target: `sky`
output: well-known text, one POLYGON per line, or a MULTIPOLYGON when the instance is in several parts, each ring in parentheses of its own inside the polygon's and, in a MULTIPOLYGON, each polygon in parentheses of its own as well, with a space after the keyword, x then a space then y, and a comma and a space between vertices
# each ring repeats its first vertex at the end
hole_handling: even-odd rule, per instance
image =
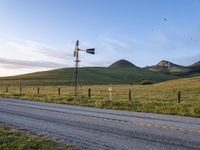
POLYGON ((82 52, 80 53, 81 66, 108 66, 112 63, 120 59, 125 59, 140 67, 150 66, 156 64, 162 60, 167 60, 182 65, 190 65, 200 60, 200 0, 107 0, 0 0, 0 76, 7 76, 28 73, 37 71, 48 70, 56 68, 73 67, 74 65, 73 51, 76 40, 80 40, 80 49, 92 48, 96 48, 96 54, 92 55, 82 52))

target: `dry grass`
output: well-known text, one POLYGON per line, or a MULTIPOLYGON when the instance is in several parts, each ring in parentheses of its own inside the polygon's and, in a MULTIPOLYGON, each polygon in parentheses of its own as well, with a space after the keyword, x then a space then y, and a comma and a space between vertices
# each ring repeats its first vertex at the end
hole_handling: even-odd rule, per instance
POLYGON ((112 85, 112 97, 112 101, 109 100, 109 94, 108 89, 111 85, 101 85, 83 86, 83 94, 86 97, 76 99, 72 98, 73 92, 73 87, 67 86, 60 86, 61 90, 61 96, 58 96, 58 86, 40 86, 40 95, 37 95, 37 86, 28 86, 22 87, 22 94, 19 94, 19 87, 15 86, 9 86, 9 92, 5 94, 5 86, 0 87, 0 95, 3 97, 9 97, 35 100, 56 103, 67 104, 87 106, 94 107, 103 108, 118 109, 134 111, 147 112, 170 114, 182 115, 200 117, 200 77, 192 77, 194 78, 181 79, 177 80, 167 81, 162 83, 150 85, 112 85), (181 91, 182 94, 181 103, 177 106, 177 91, 181 91), (89 87, 92 89, 92 98, 89 100, 87 96, 89 87), (132 101, 128 101, 128 92, 131 88, 132 94, 132 101))

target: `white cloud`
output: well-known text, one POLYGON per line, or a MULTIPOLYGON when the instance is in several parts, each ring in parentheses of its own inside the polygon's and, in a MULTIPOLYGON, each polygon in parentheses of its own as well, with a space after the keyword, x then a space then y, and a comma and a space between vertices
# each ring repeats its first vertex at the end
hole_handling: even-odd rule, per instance
MULTIPOLYGON (((70 57, 70 54, 61 50, 54 48, 45 44, 33 41, 27 40, 16 40, 15 38, 15 40, 7 42, 7 46, 12 48, 20 52, 22 52, 30 55, 34 54, 38 55, 39 54, 45 56, 54 58, 59 59, 65 59, 70 57)), ((70 45, 66 45, 69 47, 70 47, 70 45)))
POLYGON ((102 46, 106 48, 106 50, 110 51, 111 52, 117 52, 117 51, 113 45, 109 43, 102 43, 102 46))
MULTIPOLYGON (((0 58, 0 69, 3 70, 1 69, 7 70, 7 72, 11 72, 9 71, 12 70, 13 74, 17 71, 17 74, 21 72, 17 70, 27 70, 28 68, 28 72, 32 72, 31 70, 42 70, 58 68, 69 67, 73 67, 74 65, 73 51, 75 43, 69 42, 63 47, 65 48, 56 48, 40 42, 37 42, 29 40, 24 40, 10 37, 4 44, 5 44, 4 48, 2 48, 7 50, 7 52, 3 52, 3 53, 0 58)), ((100 51, 94 55, 90 55, 83 53, 80 54, 81 66, 98 66, 107 65, 107 63, 104 56, 101 55, 100 51)), ((87 48, 91 48, 95 47, 95 46, 87 42, 83 41, 80 42, 80 47, 84 49, 87 48)), ((12 74, 12 73, 8 73, 9 75, 12 74)), ((5 72, 6 76, 8 74, 5 72)))
POLYGON ((105 42, 112 44, 114 44, 122 48, 129 49, 130 49, 130 45, 129 45, 126 43, 125 42, 114 39, 110 38, 104 38, 105 42))
MULTIPOLYGON (((45 68, 28 68, 14 69, 9 69, 1 68, 0 66, 0 77, 9 76, 17 75, 31 73, 40 71, 44 71, 44 69, 45 68)), ((45 70, 49 70, 50 69, 45 69, 45 70)))
POLYGON ((28 68, 59 68, 66 67, 66 65, 64 64, 57 63, 46 61, 35 61, 21 60, 11 59, 5 58, 1 58, 0 56, 0 67, 2 68, 9 69, 13 69, 28 68))

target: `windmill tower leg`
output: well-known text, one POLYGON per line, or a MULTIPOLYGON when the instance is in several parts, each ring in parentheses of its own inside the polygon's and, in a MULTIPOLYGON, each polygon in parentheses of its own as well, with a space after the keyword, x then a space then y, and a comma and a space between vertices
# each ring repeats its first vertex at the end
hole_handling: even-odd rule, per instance
POLYGON ((74 95, 77 96, 78 94, 78 88, 79 84, 78 81, 79 83, 78 72, 78 64, 79 62, 78 57, 78 53, 77 53, 75 61, 76 65, 75 63, 75 80, 74 84, 75 88, 74 86, 75 90, 75 91, 74 95))

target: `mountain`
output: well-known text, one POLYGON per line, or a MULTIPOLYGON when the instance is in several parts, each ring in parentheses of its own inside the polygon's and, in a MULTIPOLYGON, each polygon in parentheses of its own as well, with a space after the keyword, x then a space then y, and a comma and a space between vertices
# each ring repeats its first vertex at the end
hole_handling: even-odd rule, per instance
POLYGON ((199 61, 195 63, 190 66, 191 67, 200 66, 200 61, 199 61))
MULTIPOLYGON (((79 68, 80 78, 83 85, 105 84, 140 84, 141 81, 148 80, 152 82, 153 83, 157 83, 163 81, 174 79, 178 78, 172 75, 167 75, 157 72, 153 72, 146 69, 140 68, 125 60, 121 60, 117 62, 108 67, 89 67, 79 68)), ((74 68, 64 68, 62 69, 58 69, 49 71, 39 72, 28 74, 9 77, 0 78, 0 84, 5 86, 12 85, 34 85, 38 86, 43 85, 71 85, 74 68)))
POLYGON ((200 73, 200 61, 199 61, 195 63, 188 67, 191 69, 191 72, 196 72, 200 73))
POLYGON ((163 60, 156 65, 159 67, 164 67, 168 68, 177 67, 182 67, 182 66, 175 64, 165 60, 163 60))
POLYGON ((134 64, 126 60, 122 59, 120 60, 115 62, 108 67, 111 68, 125 68, 132 67, 136 67, 134 64))
POLYGON ((164 60, 160 61, 157 65, 147 67, 145 68, 151 71, 159 72, 167 74, 169 74, 178 75, 189 71, 191 70, 187 67, 178 65, 168 61, 164 60))

